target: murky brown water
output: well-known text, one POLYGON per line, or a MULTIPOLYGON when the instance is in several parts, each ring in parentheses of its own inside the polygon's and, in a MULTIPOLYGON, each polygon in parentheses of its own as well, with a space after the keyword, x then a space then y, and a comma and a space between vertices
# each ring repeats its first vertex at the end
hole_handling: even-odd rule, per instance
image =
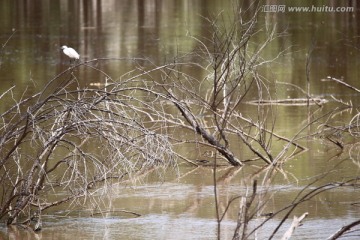
MULTIPOLYGON (((212 17, 223 10, 230 13, 231 1, 200 0, 194 1, 156 0, 140 1, 31 1, 19 2, 7 0, 1 3, 0 16, 0 43, 5 46, 1 49, 0 70, 0 94, 16 84, 17 88, 14 98, 20 97, 26 88, 29 95, 42 88, 50 79, 68 66, 68 61, 58 49, 65 44, 77 49, 83 60, 98 58, 146 58, 160 64, 168 61, 177 55, 192 51, 197 43, 187 35, 206 36, 208 32, 205 17, 212 17)), ((7 228, 1 224, 0 238, 21 239, 216 239, 217 229, 215 210, 212 168, 180 166, 178 177, 175 171, 169 171, 161 178, 154 173, 135 183, 113 186, 112 196, 97 198, 112 208, 115 212, 90 216, 91 201, 85 203, 85 209, 69 213, 60 209, 47 213, 43 220, 43 230, 37 234, 23 230, 7 228), (137 217, 121 210, 131 211, 142 215, 137 217)), ((311 44, 315 43, 310 67, 311 91, 315 96, 324 97, 331 101, 330 95, 352 102, 356 107, 359 103, 359 96, 341 86, 320 80, 328 76, 340 78, 359 88, 359 42, 360 26, 359 11, 355 8, 354 13, 260 13, 260 24, 277 23, 279 30, 284 32, 285 37, 275 40, 265 54, 273 58, 282 49, 290 49, 285 55, 277 59, 271 68, 262 69, 266 79, 279 82, 274 89, 278 98, 289 98, 302 97, 298 90, 282 82, 294 84, 304 89, 306 85, 305 67, 306 57, 311 44)), ((290 160, 275 175, 270 185, 259 186, 273 195, 267 200, 266 212, 274 212, 293 200, 303 187, 325 172, 331 172, 322 182, 335 182, 360 175, 359 157, 349 154, 358 145, 353 145, 341 152, 326 141, 308 139, 301 142, 311 149, 290 160)), ((293 214, 300 215, 304 212, 310 213, 303 226, 296 231, 293 239, 322 239, 328 237, 342 226, 360 217, 360 207, 350 204, 359 201, 359 194, 356 189, 346 188, 326 192, 300 206, 293 214)), ((261 166, 246 166, 240 169, 220 168, 217 173, 220 209, 224 210, 226 204, 231 198, 245 193, 251 187, 253 176, 261 182, 269 172, 260 170, 261 166)), ((277 132, 292 137, 301 127, 309 112, 315 111, 304 106, 277 106, 277 132)), ((231 239, 236 223, 239 202, 235 202, 221 225, 221 239, 231 239)), ((114 78, 118 78, 131 67, 124 62, 110 62, 101 67, 114 78)), ((104 82, 103 76, 84 70, 79 72, 84 85, 104 82)), ((276 217, 257 233, 258 239, 265 239, 280 219, 276 217)), ((344 121, 350 120, 356 111, 344 111, 338 118, 344 121)), ((332 101, 323 107, 324 112, 336 107, 332 101)), ((284 233, 289 223, 279 232, 284 233)), ((283 1, 289 5, 295 1, 283 1)), ((0 111, 7 109, 4 103, 0 111)), ((358 235, 346 239, 358 239, 358 235)), ((194 149, 188 153, 196 155, 194 149)), ((312 6, 309 0, 306 6, 312 6)))

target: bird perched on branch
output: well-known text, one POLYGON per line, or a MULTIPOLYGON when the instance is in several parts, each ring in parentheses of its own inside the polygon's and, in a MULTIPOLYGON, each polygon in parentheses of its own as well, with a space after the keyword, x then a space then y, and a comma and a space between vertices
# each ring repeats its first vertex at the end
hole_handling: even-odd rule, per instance
POLYGON ((60 48, 62 49, 64 54, 67 55, 70 59, 70 64, 72 59, 77 60, 81 57, 80 56, 73 48, 69 47, 68 47, 65 45, 60 48))

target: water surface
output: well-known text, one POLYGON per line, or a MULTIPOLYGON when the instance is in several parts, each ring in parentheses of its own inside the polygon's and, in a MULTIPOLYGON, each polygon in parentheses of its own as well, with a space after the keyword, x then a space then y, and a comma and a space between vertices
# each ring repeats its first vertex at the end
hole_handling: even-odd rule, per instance
MULTIPOLYGON (((83 61, 98 58, 145 58, 157 64, 166 63, 197 48, 199 43, 189 36, 209 37, 209 23, 207 19, 215 16, 222 11, 230 16, 233 6, 230 1, 177 1, 173 0, 161 1, 78 1, 20 2, 7 0, 2 2, 0 13, 0 41, 2 45, 0 63, 0 93, 15 85, 14 98, 33 94, 43 87, 48 81, 69 66, 68 59, 60 52, 60 46, 67 45, 76 48, 83 61)), ((97 199, 113 211, 92 216, 94 203, 86 201, 83 209, 68 212, 63 209, 55 209, 46 213, 43 220, 43 230, 38 233, 2 226, 0 236, 15 239, 201 239, 216 239, 217 229, 214 196, 213 170, 210 166, 197 168, 181 165, 178 172, 170 170, 161 177, 156 174, 148 176, 134 183, 115 184, 111 196, 97 199), (140 214, 139 216, 119 211, 125 210, 140 214)), ((321 110, 325 112, 338 107, 331 96, 347 101, 351 101, 356 107, 360 99, 358 94, 332 82, 320 81, 328 76, 339 78, 360 89, 358 69, 359 65, 359 13, 355 5, 355 11, 351 13, 259 13, 259 24, 277 25, 282 35, 271 43, 271 47, 265 50, 265 57, 274 58, 280 51, 287 50, 271 66, 262 68, 262 75, 271 82, 273 95, 280 99, 304 97, 303 93, 290 84, 306 89, 306 59, 311 50, 310 70, 311 94, 330 101, 321 110)), ((217 173, 220 210, 224 210, 231 198, 245 194, 250 191, 254 179, 258 180, 260 190, 267 193, 265 212, 275 212, 291 202, 306 185, 326 172, 331 173, 312 185, 310 189, 327 182, 341 181, 360 175, 358 151, 352 151, 358 145, 352 145, 342 151, 327 141, 307 137, 301 141, 310 150, 291 159, 275 174, 270 184, 261 183, 268 171, 259 171, 264 167, 262 162, 239 169, 219 168, 217 173)), ((347 187, 326 192, 299 206, 291 216, 310 212, 304 223, 295 233, 294 239, 324 239, 346 224, 359 218, 359 206, 351 203, 359 201, 357 188, 347 187)), ((318 106, 277 106, 276 132, 291 137, 304 126, 304 121, 310 113, 318 110, 318 106)), ((221 224, 221 239, 231 239, 237 221, 239 201, 235 201, 221 224)), ((133 67, 127 61, 110 61, 98 66, 116 80, 133 67)), ((84 87, 104 82, 106 77, 87 68, 83 68, 78 71, 80 82, 84 87)), ((257 233, 258 239, 266 239, 280 220, 281 214, 270 221, 257 233)), ((348 122, 356 112, 353 108, 336 117, 341 121, 348 122)), ((199 149, 183 149, 191 156, 202 156, 199 149)), ((242 106, 243 114, 256 114, 252 107, 242 106)), ((254 37, 254 41, 260 41, 265 36, 260 33, 254 37)), ((284 233, 291 222, 287 221, 280 233, 284 233)), ((244 1, 243 9, 251 8, 250 2, 244 1)), ((300 4, 293 1, 284 1, 285 5, 300 4)), ((346 4, 327 0, 324 4, 346 4)), ((264 219, 260 217, 250 225, 255 225, 264 219)), ((247 154, 239 150, 239 154, 246 160, 247 154)), ((354 235, 345 239, 358 239, 359 234, 354 235)), ((2 104, 0 108, 3 112, 8 104, 2 104)), ((301 4, 311 5, 310 1, 301 1, 301 4)), ((13 103, 13 99, 5 99, 5 103, 13 103)), ((192 72, 202 78, 204 73, 192 72)))

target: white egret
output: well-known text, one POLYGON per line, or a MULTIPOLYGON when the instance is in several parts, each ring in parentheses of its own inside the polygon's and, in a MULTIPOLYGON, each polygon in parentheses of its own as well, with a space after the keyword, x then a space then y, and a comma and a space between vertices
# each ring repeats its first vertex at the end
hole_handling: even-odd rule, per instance
POLYGON ((64 45, 64 46, 61 47, 61 50, 62 48, 64 54, 68 56, 70 59, 70 63, 72 59, 77 60, 81 57, 80 56, 73 48, 69 47, 68 47, 64 45))

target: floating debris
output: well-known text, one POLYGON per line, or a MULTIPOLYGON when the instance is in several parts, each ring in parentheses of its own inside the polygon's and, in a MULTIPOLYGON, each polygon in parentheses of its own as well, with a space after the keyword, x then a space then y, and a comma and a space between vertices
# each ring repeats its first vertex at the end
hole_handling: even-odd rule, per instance
POLYGON ((330 101, 326 100, 328 99, 320 98, 290 98, 288 99, 277 99, 263 100, 265 99, 259 100, 255 100, 246 102, 247 104, 258 105, 258 104, 263 105, 275 105, 273 104, 280 105, 301 106, 306 106, 307 104, 312 105, 322 105, 330 101))

